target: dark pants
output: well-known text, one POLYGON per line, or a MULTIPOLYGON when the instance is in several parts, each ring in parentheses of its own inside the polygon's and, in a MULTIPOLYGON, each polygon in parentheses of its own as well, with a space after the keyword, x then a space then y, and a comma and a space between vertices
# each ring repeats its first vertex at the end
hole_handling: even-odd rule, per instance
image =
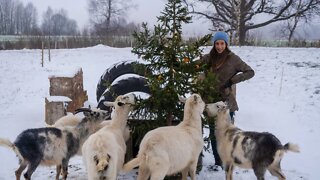
MULTIPOLYGON (((209 129, 210 131, 209 136, 211 143, 212 150, 215 160, 215 165, 222 166, 222 162, 217 150, 217 143, 215 135, 215 120, 217 119, 213 118, 209 118, 208 120, 209 124, 209 129)), ((236 114, 234 112, 230 112, 231 121, 233 121, 234 117, 232 117, 236 114)))

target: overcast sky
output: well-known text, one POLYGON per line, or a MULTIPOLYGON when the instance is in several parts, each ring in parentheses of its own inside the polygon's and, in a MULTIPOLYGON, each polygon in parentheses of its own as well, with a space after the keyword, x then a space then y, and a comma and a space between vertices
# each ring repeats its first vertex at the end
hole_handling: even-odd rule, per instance
MULTIPOLYGON (((81 29, 89 24, 88 19, 89 19, 87 7, 87 0, 20 0, 25 3, 31 2, 35 5, 38 11, 39 18, 41 19, 43 14, 49 6, 54 10, 58 10, 62 8, 67 10, 69 18, 76 20, 80 29, 81 29)), ((150 25, 157 24, 156 20, 160 13, 164 8, 164 6, 167 0, 132 0, 137 6, 136 8, 132 9, 128 12, 128 22, 133 21, 137 23, 146 22, 150 25)), ((203 35, 209 33, 210 22, 208 20, 202 19, 201 20, 194 18, 193 23, 183 27, 183 31, 185 35, 196 36, 203 35)), ((304 37, 305 36, 309 39, 320 39, 320 35, 319 31, 320 27, 320 17, 314 23, 308 26, 303 26, 299 31, 299 35, 304 37)), ((257 33, 264 38, 274 38, 275 34, 276 26, 274 25, 269 26, 257 29, 257 33)))
MULTIPOLYGON (((69 18, 76 20, 80 29, 88 25, 88 21, 89 17, 87 7, 87 0, 21 0, 25 4, 31 1, 36 8, 37 8, 39 17, 41 19, 43 14, 49 6, 54 10, 58 10, 62 8, 67 10, 69 18)), ((156 17, 160 15, 160 12, 163 11, 166 1, 167 0, 132 0, 138 7, 131 9, 128 13, 128 22, 133 21, 137 23, 146 22, 151 25, 156 23, 157 19, 156 17)), ((202 20, 194 19, 194 23, 186 26, 183 29, 186 34, 193 35, 201 35, 205 34, 210 33, 209 29, 209 24, 207 20, 202 20)))

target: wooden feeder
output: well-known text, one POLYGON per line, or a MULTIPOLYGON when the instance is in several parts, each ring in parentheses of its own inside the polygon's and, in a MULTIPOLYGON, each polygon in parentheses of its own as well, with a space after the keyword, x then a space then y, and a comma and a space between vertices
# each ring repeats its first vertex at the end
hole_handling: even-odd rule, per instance
POLYGON ((64 96, 51 96, 45 98, 45 118, 46 124, 52 125, 53 124, 54 124, 56 120, 66 115, 67 113, 66 108, 71 101, 73 101, 69 98, 64 96))
POLYGON ((58 119, 63 116, 68 112, 74 113, 76 109, 84 106, 84 102, 88 100, 87 92, 83 88, 83 73, 81 68, 76 71, 76 73, 70 77, 64 76, 49 76, 50 86, 49 93, 51 98, 46 98, 45 102, 46 104, 46 121, 48 124, 52 124, 58 119))

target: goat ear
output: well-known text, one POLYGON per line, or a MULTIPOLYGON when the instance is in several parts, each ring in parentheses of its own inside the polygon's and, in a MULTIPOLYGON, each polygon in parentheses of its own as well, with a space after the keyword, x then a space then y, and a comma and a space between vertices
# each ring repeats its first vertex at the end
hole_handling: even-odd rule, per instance
POLYGON ((185 103, 186 102, 186 98, 182 97, 183 96, 178 96, 180 102, 185 103))
POLYGON ((106 101, 104 101, 103 104, 108 107, 113 107, 114 106, 114 102, 106 101))

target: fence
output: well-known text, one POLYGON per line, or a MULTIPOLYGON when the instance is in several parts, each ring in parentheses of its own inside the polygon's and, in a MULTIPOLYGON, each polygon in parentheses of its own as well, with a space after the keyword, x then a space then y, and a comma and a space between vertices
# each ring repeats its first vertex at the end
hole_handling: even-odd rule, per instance
POLYGON ((23 49, 25 48, 30 49, 42 49, 42 43, 44 44, 45 48, 58 49, 78 48, 94 46, 98 44, 102 44, 114 47, 131 47, 133 39, 131 36, 113 36, 109 37, 105 36, 104 37, 98 36, 0 36, 0 50, 23 49))
MULTIPOLYGON (((0 50, 21 49, 25 48, 30 49, 41 49, 43 44, 45 49, 61 49, 76 48, 89 47, 94 46, 100 44, 107 45, 113 47, 132 47, 134 40, 132 36, 0 36, 0 50)), ((316 47, 320 48, 320 40, 309 41, 305 40, 293 40, 290 44, 286 41, 282 40, 258 40, 250 39, 247 41, 247 45, 252 46, 282 47, 316 47)), ((201 37, 185 37, 186 42, 194 42, 201 37)))

